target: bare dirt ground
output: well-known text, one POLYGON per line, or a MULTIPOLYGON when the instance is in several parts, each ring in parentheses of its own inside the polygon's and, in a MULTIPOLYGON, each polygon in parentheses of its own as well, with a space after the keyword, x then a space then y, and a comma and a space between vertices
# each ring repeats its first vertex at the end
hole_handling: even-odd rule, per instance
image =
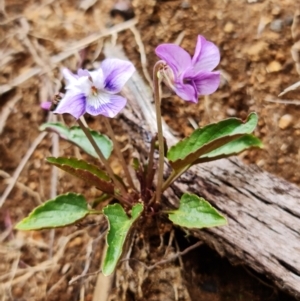
MULTIPOLYGON (((256 133, 264 143, 264 150, 252 150, 241 155, 245 162, 255 163, 264 169, 299 185, 300 181, 300 131, 299 90, 290 92, 280 99, 278 95, 283 89, 299 80, 295 62, 291 55, 291 49, 300 38, 300 21, 294 17, 300 6, 299 0, 230 1, 222 0, 188 0, 160 1, 153 0, 94 1, 90 0, 74 1, 33 1, 7 0, 0 2, 0 174, 0 230, 0 300, 98 300, 94 293, 99 288, 105 290, 104 282, 97 282, 103 244, 103 233, 105 226, 101 219, 95 219, 83 224, 55 231, 23 232, 12 230, 13 226, 36 206, 54 195, 68 191, 82 193, 89 199, 93 199, 99 193, 66 174, 53 169, 45 163, 45 157, 52 155, 80 155, 75 148, 57 140, 55 136, 41 134, 38 129, 41 124, 53 117, 40 109, 39 104, 51 98, 62 86, 59 67, 66 66, 74 71, 79 66, 91 68, 94 62, 103 58, 102 49, 105 39, 122 44, 128 57, 133 61, 146 80, 156 59, 154 48, 161 42, 177 42, 192 54, 197 35, 201 34, 218 45, 221 53, 221 62, 219 66, 223 76, 219 90, 209 97, 204 98, 195 105, 188 105, 170 94, 164 99, 162 109, 166 121, 180 135, 188 135, 195 124, 200 125, 231 116, 245 118, 250 111, 258 112, 260 121, 256 133), (70 281, 81 274, 77 281, 70 281)), ((111 300, 210 300, 215 301, 232 300, 270 300, 274 301, 295 300, 280 292, 261 275, 256 275, 245 267, 234 267, 205 246, 201 246, 172 264, 163 265, 149 273, 141 285, 143 296, 136 297, 123 282, 130 281, 130 275, 117 274, 115 287, 111 295, 111 300), (164 279, 160 284, 155 283, 155 278, 164 279)), ((161 224, 160 232, 148 238, 152 264, 169 251, 176 252, 189 246, 194 241, 187 241, 182 233, 170 231, 170 225, 161 224), (163 252, 159 243, 160 235, 164 242, 163 252)), ((88 122, 93 129, 102 130, 98 119, 89 117, 88 122)), ((126 136, 117 128, 119 140, 126 146, 126 136)), ((120 167, 115 164, 114 171, 120 171, 120 167)), ((67 118, 70 125, 75 122, 67 118)))

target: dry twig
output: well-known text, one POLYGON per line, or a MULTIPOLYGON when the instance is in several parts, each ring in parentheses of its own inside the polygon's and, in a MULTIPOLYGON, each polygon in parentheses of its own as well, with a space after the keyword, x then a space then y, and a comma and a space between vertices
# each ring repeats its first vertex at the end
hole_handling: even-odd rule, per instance
MULTIPOLYGON (((108 276, 104 276, 101 272, 101 274, 98 274, 98 276, 96 284, 93 295, 93 299, 91 300, 96 301, 100 300, 103 301, 107 301, 111 290, 112 284, 114 277, 114 273, 108 276)), ((105 255, 107 250, 107 246, 106 244, 103 250, 102 262, 105 260, 104 259, 104 253, 105 255)), ((102 263, 101 264, 102 267, 102 263)))

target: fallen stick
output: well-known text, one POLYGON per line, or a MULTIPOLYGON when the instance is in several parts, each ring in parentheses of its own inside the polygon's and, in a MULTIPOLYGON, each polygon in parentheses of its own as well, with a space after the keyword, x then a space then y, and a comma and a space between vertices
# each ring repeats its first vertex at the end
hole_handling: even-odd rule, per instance
MULTIPOLYGON (((299 187, 264 171, 253 165, 247 165, 237 158, 225 159, 196 166, 180 178, 164 193, 165 199, 176 206, 181 195, 185 192, 191 192, 204 197, 229 219, 227 226, 208 229, 191 231, 191 234, 200 239, 214 249, 222 256, 226 257, 234 264, 243 264, 268 277, 280 289, 285 291, 300 300, 300 191, 299 187)), ((128 105, 121 117, 129 131, 131 142, 141 153, 147 154, 151 137, 156 130, 156 125, 151 92, 139 75, 135 74, 128 83, 124 93, 128 100, 128 105)), ((105 55, 126 59, 122 51, 116 47, 106 46, 105 55)), ((175 144, 177 140, 165 124, 164 134, 169 145, 175 144)))

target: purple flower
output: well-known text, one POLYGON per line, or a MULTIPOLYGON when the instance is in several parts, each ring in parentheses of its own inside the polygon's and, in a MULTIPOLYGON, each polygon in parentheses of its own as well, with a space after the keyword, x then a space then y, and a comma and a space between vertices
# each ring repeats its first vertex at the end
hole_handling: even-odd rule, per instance
POLYGON ((126 99, 123 97, 115 94, 120 92, 122 88, 135 71, 135 68, 131 62, 117 59, 105 59, 102 63, 99 69, 95 71, 91 71, 79 69, 76 75, 72 73, 67 69, 65 67, 62 71, 67 84, 66 87, 66 93, 59 102, 53 112, 61 114, 66 113, 73 115, 77 119, 85 113, 88 113, 95 116, 100 114, 109 117, 114 117, 123 109, 126 104, 126 99))
POLYGON ((219 64, 220 58, 220 54, 218 49, 215 44, 206 40, 203 36, 198 35, 197 44, 193 58, 183 49, 179 46, 174 44, 162 44, 157 47, 155 51, 158 57, 165 61, 167 65, 165 69, 160 72, 164 81, 178 96, 187 101, 197 103, 199 95, 207 95, 215 92, 219 85, 220 79, 220 71, 211 72, 219 64))
POLYGON ((43 102, 42 102, 40 106, 41 106, 42 109, 49 111, 51 107, 52 103, 53 102, 47 101, 43 102))

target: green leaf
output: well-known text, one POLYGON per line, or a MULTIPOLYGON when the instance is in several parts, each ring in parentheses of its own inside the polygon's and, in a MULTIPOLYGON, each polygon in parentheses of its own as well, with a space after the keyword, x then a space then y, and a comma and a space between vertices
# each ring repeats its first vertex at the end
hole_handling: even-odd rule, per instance
POLYGON ((89 212, 85 198, 81 195, 72 193, 67 194, 58 196, 54 199, 48 201, 34 209, 30 214, 16 225, 15 228, 21 230, 35 230, 47 228, 54 228, 61 227, 72 224, 81 219, 85 217, 89 212))
POLYGON ((191 164, 203 155, 212 151, 246 134, 250 134, 256 127, 258 119, 256 113, 251 113, 245 123, 241 120, 236 118, 230 118, 217 123, 211 124, 199 129, 195 130, 190 137, 188 137, 180 141, 169 150, 167 156, 171 165, 175 170, 179 170, 191 164))
POLYGON ((256 137, 250 134, 247 134, 243 136, 224 145, 217 149, 202 156, 193 163, 193 164, 197 164, 210 161, 228 157, 242 152, 243 151, 252 147, 261 148, 263 147, 263 145, 259 138, 256 137))
MULTIPOLYGON (((80 148, 88 154, 96 158, 99 158, 90 142, 83 132, 79 126, 74 126, 70 128, 67 127, 62 124, 57 122, 58 123, 45 123, 39 127, 41 131, 57 132, 61 138, 70 142, 74 144, 80 148)), ((110 157, 113 148, 113 144, 111 140, 106 136, 99 133, 93 130, 89 130, 96 143, 106 159, 110 157)))
POLYGON ((48 157, 47 160, 48 162, 69 173, 83 180, 89 184, 96 187, 102 191, 110 194, 114 194, 114 186, 111 182, 109 177, 104 171, 100 170, 97 166, 90 164, 83 160, 80 160, 76 158, 72 158, 58 157, 59 158, 52 157, 48 157))
POLYGON ((204 199, 197 196, 197 195, 185 193, 181 198, 180 205, 179 209, 169 212, 169 218, 173 223, 183 227, 192 228, 206 228, 210 227, 221 226, 227 224, 226 218, 224 217, 204 199))
POLYGON ((130 219, 127 215, 123 208, 120 204, 115 204, 106 206, 103 210, 104 214, 108 220, 109 226, 109 230, 106 238, 108 247, 103 264, 102 269, 103 274, 107 276, 111 274, 114 270, 122 253, 123 246, 127 235, 131 227, 135 221, 140 215, 143 210, 143 205, 139 203, 133 206, 130 219))

